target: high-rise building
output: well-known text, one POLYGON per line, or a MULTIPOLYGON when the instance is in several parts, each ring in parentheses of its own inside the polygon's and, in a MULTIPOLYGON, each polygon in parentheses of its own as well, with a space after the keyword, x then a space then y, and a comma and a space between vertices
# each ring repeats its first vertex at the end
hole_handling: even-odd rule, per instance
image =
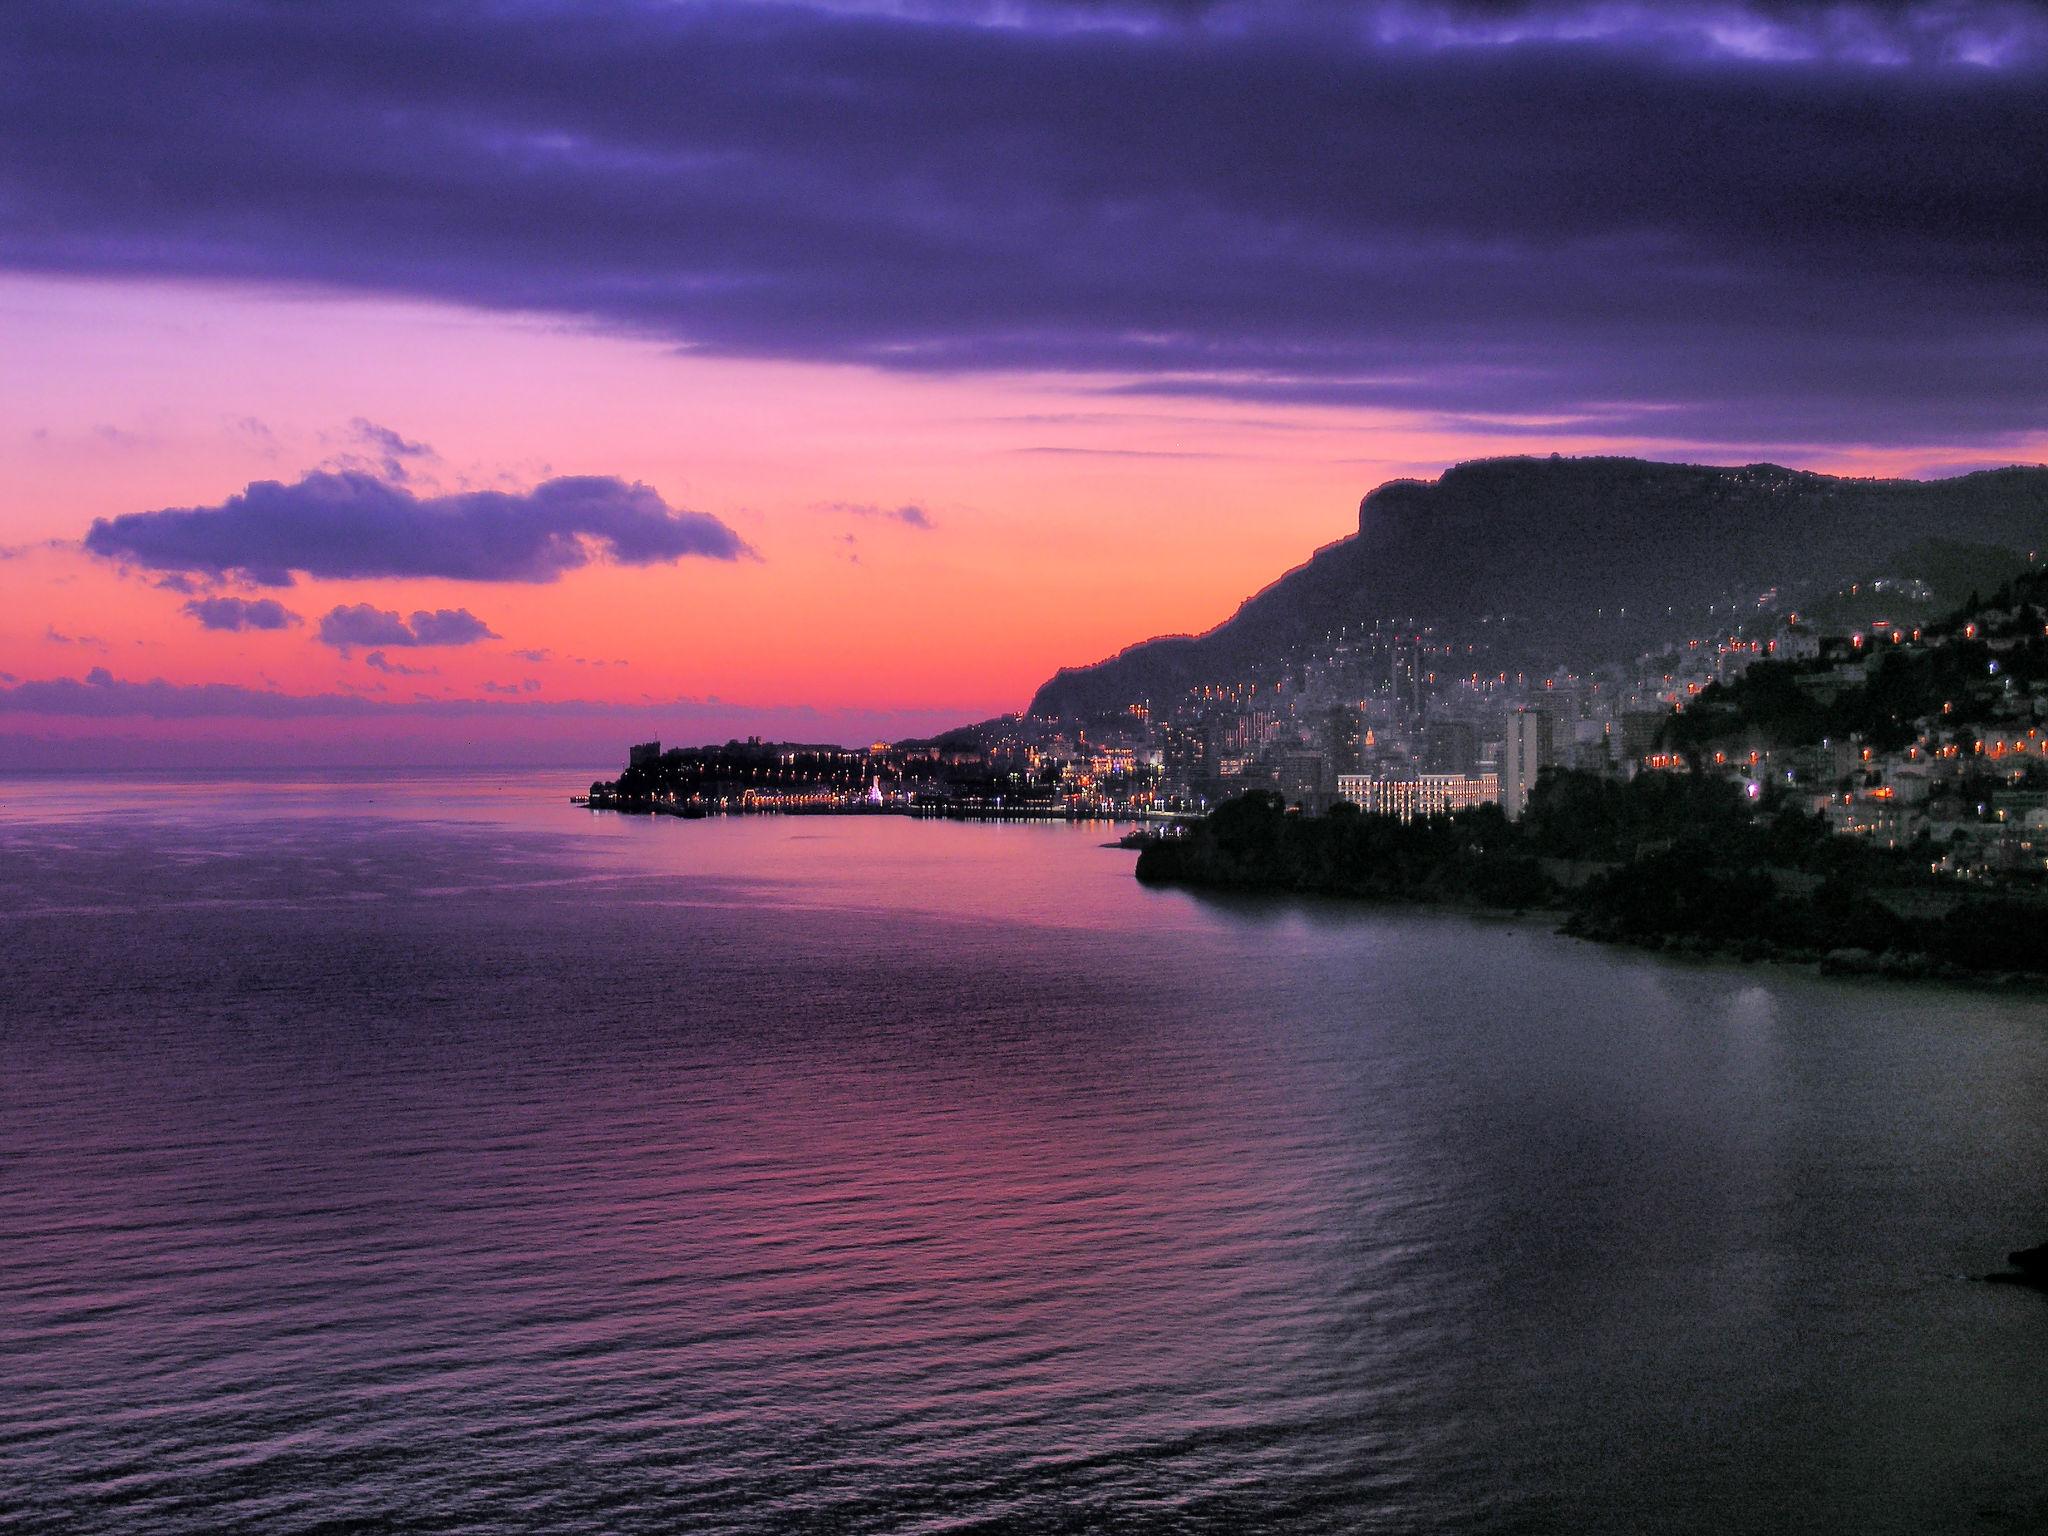
POLYGON ((1332 781, 1328 759, 1322 752, 1310 750, 1295 750, 1282 753, 1278 765, 1278 789, 1288 801, 1315 814, 1325 808, 1332 781))
POLYGON ((1362 713, 1356 708, 1340 705, 1327 710, 1317 721, 1319 744, 1336 774, 1357 773, 1363 768, 1366 734, 1362 713))
POLYGON ((1398 710, 1411 718, 1420 712, 1422 703, 1423 677, 1426 670, 1421 638, 1414 635, 1398 635, 1389 647, 1388 670, 1389 693, 1398 710))
POLYGON ((1557 761, 1555 720, 1546 710, 1522 708, 1510 712, 1507 718, 1507 733, 1500 770, 1501 806, 1510 819, 1519 818, 1527 807, 1530 793, 1542 771, 1557 761))
POLYGON ((1209 772, 1205 734, 1199 726, 1170 723, 1161 730, 1163 774, 1173 792, 1184 794, 1209 772))
POLYGON ((1468 774, 1474 770, 1479 758, 1478 728, 1468 721, 1437 720, 1426 725, 1424 736, 1424 768, 1431 773, 1468 774))
POLYGON ((1211 713, 1204 719, 1205 755, 1212 772, 1222 759, 1247 755, 1257 750, 1256 723, 1250 715, 1231 711, 1211 713))

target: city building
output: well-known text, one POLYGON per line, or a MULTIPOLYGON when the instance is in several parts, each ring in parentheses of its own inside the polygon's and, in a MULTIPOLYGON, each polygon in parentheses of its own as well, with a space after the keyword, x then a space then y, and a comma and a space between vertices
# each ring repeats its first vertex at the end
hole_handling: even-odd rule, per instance
POLYGON ((1511 819, 1519 817, 1527 807, 1530 793, 1543 769, 1557 763, 1555 720, 1548 711, 1523 707, 1509 712, 1499 780, 1501 806, 1511 819))
POLYGON ((1496 802, 1500 794, 1499 781, 1494 774, 1426 773, 1408 778, 1393 778, 1362 774, 1338 776, 1336 797, 1356 805, 1367 814, 1390 815, 1405 821, 1421 816, 1449 813, 1496 802))
POLYGON ((1198 725, 1167 724, 1161 731, 1161 748, 1164 777, 1175 792, 1185 794, 1209 771, 1205 734, 1198 725))
POLYGON ((1241 758, 1255 753, 1257 745, 1257 723, 1252 715, 1232 711, 1209 714, 1204 721, 1205 742, 1204 752, 1212 772, 1221 772, 1220 763, 1227 758, 1241 758))
POLYGON ((1650 710, 1624 710, 1620 716, 1620 757, 1625 764, 1639 764, 1655 750, 1660 733, 1672 716, 1668 709, 1650 710))
POLYGON ((1321 748, 1328 758, 1335 773, 1357 773, 1363 769, 1367 735, 1362 712, 1354 707, 1339 705, 1326 711, 1317 722, 1321 748))
POLYGON ((1314 814, 1326 809, 1331 783, 1329 760, 1321 751, 1295 750, 1282 753, 1278 761, 1277 786, 1281 794, 1292 804, 1297 804, 1314 814))
POLYGON ((1469 722, 1457 720, 1435 720, 1426 725, 1424 735, 1424 768, 1431 773, 1466 774, 1473 772, 1479 760, 1479 734, 1477 726, 1469 722))

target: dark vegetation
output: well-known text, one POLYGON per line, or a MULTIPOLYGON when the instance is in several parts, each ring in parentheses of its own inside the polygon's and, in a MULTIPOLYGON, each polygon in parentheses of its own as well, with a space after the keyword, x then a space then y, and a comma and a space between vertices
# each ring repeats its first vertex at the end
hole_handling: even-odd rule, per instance
POLYGON ((1665 743, 1696 760, 1718 747, 1740 747, 1752 737, 1786 748, 1857 737, 1880 753, 1898 750, 1916 740, 1923 720, 1937 721, 1946 729, 1990 724, 2007 715, 2006 692, 2048 680, 2048 636, 2043 633, 2048 574, 2036 571, 2000 587, 1988 600, 1975 596, 1950 617, 1927 628, 1933 644, 1893 647, 1885 635, 1867 640, 1868 657, 1838 655, 1807 662, 1760 662, 1732 681, 1712 684, 1665 728, 1665 743), (1867 668, 1865 680, 1831 685, 1845 662, 1867 668))
POLYGON ((1950 726, 1985 723, 1997 717, 1997 689, 1986 685, 2008 677, 2021 684, 2048 676, 2048 645, 2037 635, 1997 658, 1998 672, 1990 671, 1994 653, 1981 641, 1952 641, 1938 647, 1882 650, 1871 659, 1868 681, 1830 693, 1817 685, 1826 678, 1829 664, 1760 662, 1731 682, 1712 684, 1667 727, 1666 738, 1677 750, 1696 753, 1752 732, 1786 748, 1857 736, 1878 751, 1892 751, 1911 743, 1919 733, 1918 721, 1930 717, 1950 726))
POLYGON ((1554 770, 1539 781, 1523 819, 1512 823, 1494 806, 1404 823, 1344 806, 1321 818, 1290 813, 1278 795, 1253 792, 1220 807, 1182 836, 1153 843, 1140 854, 1139 879, 1222 889, 1332 895, 1505 911, 1561 911, 1564 931, 1581 937, 1691 953, 1818 961, 1838 969, 1934 976, 2048 973, 2048 906, 2020 897, 1974 893, 1932 879, 1916 852, 1890 852, 1830 834, 1824 822, 1789 803, 1751 804, 1738 784, 1693 774, 1644 774, 1629 782, 1554 770))

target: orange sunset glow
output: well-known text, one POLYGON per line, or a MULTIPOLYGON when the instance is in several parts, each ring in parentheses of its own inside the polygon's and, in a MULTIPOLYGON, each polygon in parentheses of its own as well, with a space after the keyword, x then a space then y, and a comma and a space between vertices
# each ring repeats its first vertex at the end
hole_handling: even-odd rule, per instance
MULTIPOLYGON (((1357 496, 1379 482, 1524 443, 1452 430, 1416 414, 1145 398, 1076 376, 916 377, 864 369, 700 358, 659 342, 546 320, 328 295, 254 295, 222 287, 12 279, 0 286, 11 366, 5 375, 0 522, 7 531, 0 655, 16 678, 79 677, 98 666, 117 678, 385 699, 570 704, 575 713, 393 721, 366 740, 355 721, 17 718, 6 733, 60 741, 227 739, 231 751, 415 756, 572 755, 618 739, 607 712, 706 739, 761 733, 851 741, 930 730, 1017 709, 1056 667, 1096 660, 1146 636, 1203 630, 1316 547, 1354 529, 1357 496), (310 623, 221 634, 198 626, 146 572, 80 550, 92 519, 218 501, 245 486, 363 457, 359 422, 383 425, 424 449, 405 470, 423 488, 524 487, 556 474, 611 473, 728 523, 756 554, 636 568, 599 560, 549 583, 307 578, 268 594, 304 621, 338 605, 475 612, 496 639, 395 658, 409 672, 379 671, 310 638, 310 623), (888 515, 915 506, 923 524, 888 515)), ((1931 456, 1923 448, 1815 451, 1810 466, 1852 473, 1906 472, 1931 456)), ((1565 452, 1611 448, 1611 439, 1562 437, 1565 452)))

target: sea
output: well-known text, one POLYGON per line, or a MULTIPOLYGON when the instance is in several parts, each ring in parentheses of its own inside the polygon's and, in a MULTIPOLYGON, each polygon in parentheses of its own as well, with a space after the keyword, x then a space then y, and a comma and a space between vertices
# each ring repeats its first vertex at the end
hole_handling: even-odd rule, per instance
POLYGON ((965 824, 886 817, 633 818, 573 806, 596 770, 0 779, 0 1528, 10 1533, 667 1532, 2039 1532, 2048 1529, 2048 1296, 1972 1280, 2048 1234, 2048 1001, 1657 957, 1574 942, 1533 923, 1141 887, 1111 825, 965 824))

